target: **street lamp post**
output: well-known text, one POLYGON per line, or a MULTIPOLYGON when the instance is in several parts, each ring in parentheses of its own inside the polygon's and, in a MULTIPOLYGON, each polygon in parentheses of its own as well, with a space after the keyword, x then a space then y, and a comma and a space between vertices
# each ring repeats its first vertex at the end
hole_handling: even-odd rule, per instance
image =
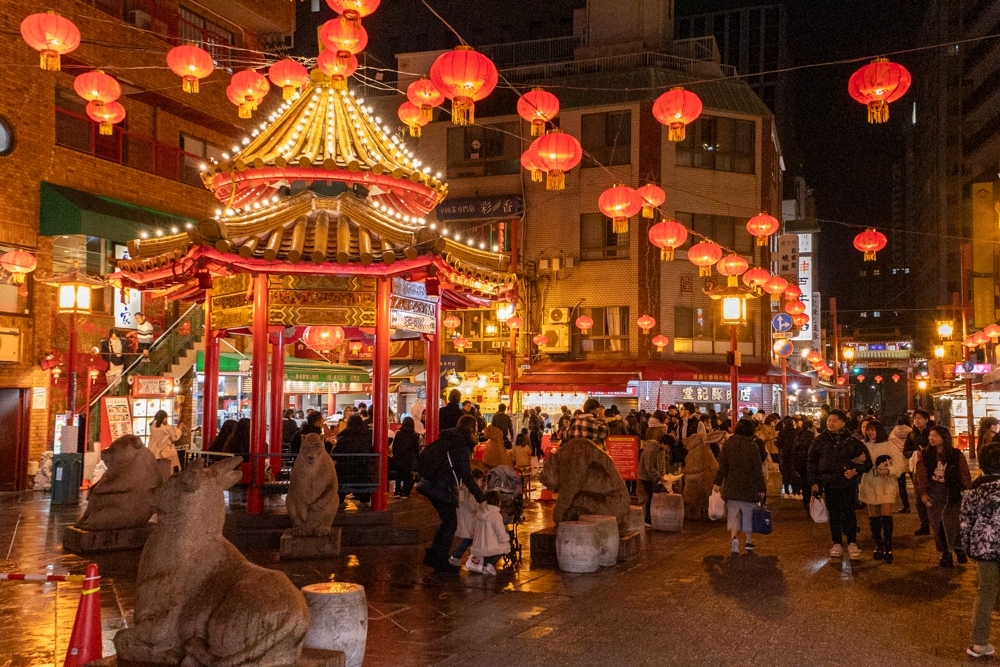
POLYGON ((720 300, 722 304, 722 313, 721 324, 730 327, 730 349, 727 359, 730 366, 731 421, 734 431, 738 418, 738 377, 740 362, 740 355, 738 348, 737 332, 739 328, 747 325, 747 313, 746 300, 759 296, 756 291, 746 287, 726 285, 703 291, 714 300, 720 300))
POLYGON ((846 380, 845 384, 846 392, 846 404, 849 412, 851 409, 851 397, 850 374, 850 368, 855 357, 855 348, 848 346, 843 348, 841 355, 846 363, 847 371, 845 375, 846 380))

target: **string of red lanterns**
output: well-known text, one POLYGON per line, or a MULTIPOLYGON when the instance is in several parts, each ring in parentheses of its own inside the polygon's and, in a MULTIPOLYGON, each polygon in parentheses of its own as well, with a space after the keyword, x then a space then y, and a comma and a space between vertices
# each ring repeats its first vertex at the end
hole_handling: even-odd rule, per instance
POLYGON ((535 88, 520 96, 517 103, 517 111, 520 116, 531 124, 531 136, 536 137, 545 135, 546 124, 556 117, 560 110, 560 104, 558 98, 551 93, 541 88, 535 88))
POLYGON ((887 122, 889 118, 889 104, 901 98, 908 90, 912 81, 911 75, 906 68, 885 58, 877 58, 869 64, 862 67, 851 76, 848 82, 848 91, 851 97, 868 108, 868 120, 870 124, 887 122))

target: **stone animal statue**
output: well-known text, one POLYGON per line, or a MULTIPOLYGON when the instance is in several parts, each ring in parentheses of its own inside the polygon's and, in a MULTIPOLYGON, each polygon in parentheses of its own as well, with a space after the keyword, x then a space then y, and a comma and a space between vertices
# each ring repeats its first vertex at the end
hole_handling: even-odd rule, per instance
POLYGON ((553 519, 556 524, 562 521, 577 521, 581 515, 593 514, 614 516, 618 523, 620 534, 627 530, 630 499, 625 484, 610 457, 591 441, 583 438, 577 438, 563 445, 557 453, 550 453, 545 462, 540 478, 544 486, 559 494, 553 512, 553 519))
POLYGON ((187 667, 291 667, 297 664, 309 625, 309 611, 301 592, 280 572, 253 565, 221 534, 225 518, 224 490, 241 479, 241 457, 231 457, 206 468, 200 459, 173 476, 152 495, 158 522, 139 559, 133 626, 119 631, 114 639, 119 660, 187 667))
POLYGON ((300 452, 292 468, 289 490, 286 500, 286 507, 292 522, 294 534, 300 536, 328 536, 339 507, 339 488, 336 465, 326 451, 322 436, 318 434, 308 434, 303 437, 300 452))
POLYGON ((153 492, 163 483, 154 455, 145 447, 141 439, 134 435, 124 435, 117 439, 100 454, 108 470, 90 490, 87 507, 82 517, 76 523, 74 527, 85 530, 109 530, 139 528, 147 524, 154 512, 150 503, 153 492))
POLYGON ((708 501, 719 465, 704 434, 699 433, 685 438, 683 444, 687 452, 683 465, 684 481, 683 495, 685 508, 685 518, 692 520, 709 520, 708 513, 708 501))

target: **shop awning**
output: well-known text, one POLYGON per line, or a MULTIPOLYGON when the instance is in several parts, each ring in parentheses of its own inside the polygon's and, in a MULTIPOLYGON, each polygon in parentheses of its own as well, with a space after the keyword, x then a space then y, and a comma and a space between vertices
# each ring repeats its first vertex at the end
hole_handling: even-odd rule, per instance
POLYGON ((638 379, 636 374, 628 372, 612 373, 589 373, 585 372, 573 373, 557 373, 529 373, 522 376, 512 383, 512 390, 519 391, 557 391, 564 392, 568 391, 587 392, 616 392, 624 390, 629 382, 638 379))
MULTIPOLYGON (((308 360, 292 357, 285 357, 284 381, 297 382, 328 383, 335 382, 343 384, 362 383, 371 383, 370 374, 365 369, 353 366, 331 364, 327 362, 308 360)), ((235 353, 220 353, 219 371, 223 373, 231 373, 240 372, 240 362, 245 358, 235 353)), ((196 369, 199 373, 204 371, 204 351, 198 351, 196 361, 196 369)))
MULTIPOLYGON (((526 391, 616 391, 622 389, 630 380, 657 381, 684 381, 725 382, 729 380, 729 366, 723 362, 688 362, 669 360, 631 360, 625 361, 601 360, 600 361, 554 362, 533 365, 531 370, 513 382, 512 389, 526 391)), ((746 384, 781 384, 781 369, 768 364, 752 363, 740 366, 739 381, 746 384)), ((786 372, 789 380, 803 386, 812 386, 814 380, 809 376, 790 369, 786 372)))
POLYGON ((174 226, 183 229, 185 224, 196 221, 63 186, 42 182, 40 189, 40 234, 44 236, 73 235, 86 235, 123 243, 136 238, 143 232, 152 233, 159 229, 169 233, 174 226))

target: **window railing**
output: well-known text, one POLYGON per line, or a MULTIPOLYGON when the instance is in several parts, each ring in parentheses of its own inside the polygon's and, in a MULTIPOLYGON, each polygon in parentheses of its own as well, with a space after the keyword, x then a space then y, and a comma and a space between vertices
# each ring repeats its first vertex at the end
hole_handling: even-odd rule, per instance
POLYGON ((568 36, 482 46, 479 50, 491 58, 498 67, 514 65, 524 65, 573 59, 575 49, 586 44, 583 35, 568 36))
POLYGON ((56 107, 56 144, 151 174, 197 187, 203 187, 200 175, 200 164, 205 161, 202 157, 159 142, 154 139, 115 127, 112 135, 100 135, 98 125, 85 116, 56 107))

